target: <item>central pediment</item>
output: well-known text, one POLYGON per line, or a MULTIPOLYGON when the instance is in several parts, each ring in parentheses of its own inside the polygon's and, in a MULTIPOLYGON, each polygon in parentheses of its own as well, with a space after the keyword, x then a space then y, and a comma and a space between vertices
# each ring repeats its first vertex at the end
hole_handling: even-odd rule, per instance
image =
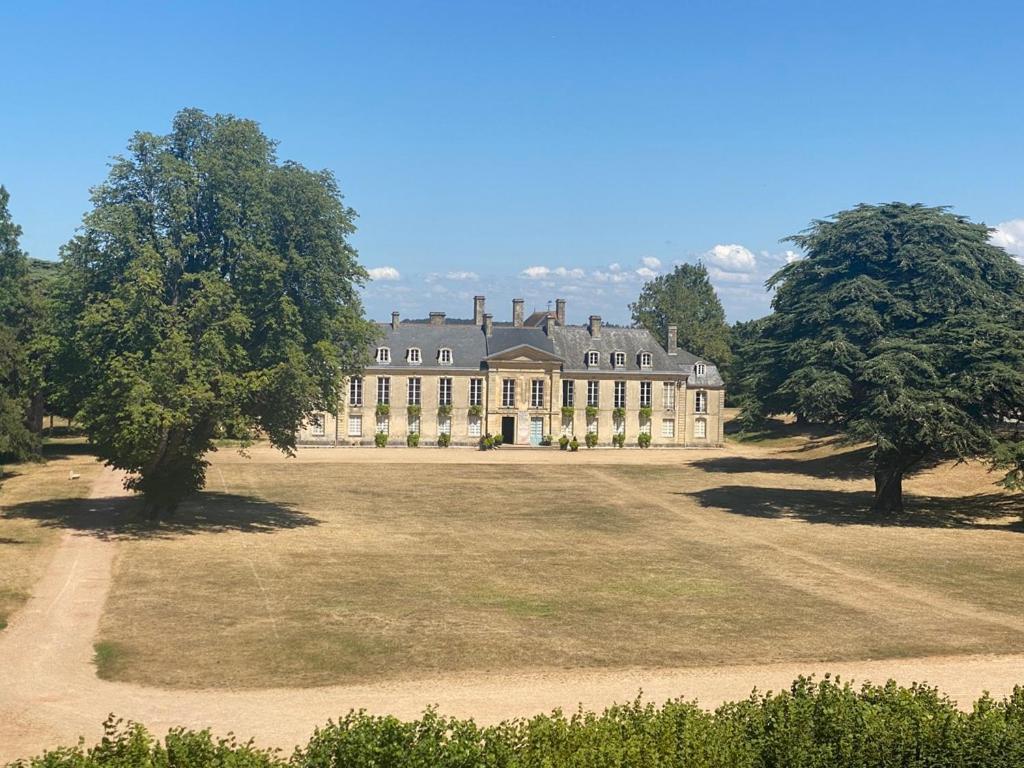
POLYGON ((511 362, 534 363, 554 363, 558 364, 563 362, 562 357, 525 343, 495 353, 485 358, 488 362, 511 362))

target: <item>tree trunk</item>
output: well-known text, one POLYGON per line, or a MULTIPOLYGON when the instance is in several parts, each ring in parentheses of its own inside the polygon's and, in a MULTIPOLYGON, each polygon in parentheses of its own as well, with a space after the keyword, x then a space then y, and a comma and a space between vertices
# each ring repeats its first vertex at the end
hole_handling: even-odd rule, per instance
POLYGON ((872 511, 889 515, 903 513, 902 484, 904 471, 900 466, 876 466, 874 473, 875 489, 875 494, 872 511))

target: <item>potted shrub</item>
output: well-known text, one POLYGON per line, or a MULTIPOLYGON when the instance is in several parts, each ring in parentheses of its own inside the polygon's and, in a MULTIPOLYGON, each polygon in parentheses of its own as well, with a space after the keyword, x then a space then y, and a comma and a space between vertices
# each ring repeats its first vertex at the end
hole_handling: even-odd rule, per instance
POLYGON ((637 440, 639 448, 648 448, 651 443, 651 437, 650 433, 645 432, 641 432, 638 436, 637 440))
POLYGON ((564 451, 567 450, 570 443, 570 439, 567 436, 563 435, 559 439, 559 448, 564 451))
POLYGON ((475 417, 479 417, 483 415, 483 409, 482 405, 476 404, 478 405, 471 405, 468 410, 469 416, 475 417))
POLYGON ((587 432, 585 438, 585 443, 588 448, 593 448, 597 445, 598 441, 598 435, 593 432, 587 432))
POLYGON ((552 446, 553 442, 553 437, 550 435, 545 435, 541 437, 540 446, 548 447, 552 446))
POLYGON ((412 432, 407 435, 406 441, 409 448, 414 448, 419 446, 420 436, 418 432, 412 432))
POLYGON ((384 432, 377 432, 374 437, 374 443, 376 447, 381 448, 386 447, 388 440, 388 434, 384 432))
POLYGON ((480 438, 479 444, 480 450, 485 451, 492 450, 494 447, 493 439, 490 434, 486 434, 480 438))
POLYGON ((561 414, 564 419, 570 419, 574 418, 575 413, 575 409, 571 406, 563 406, 561 409, 561 414))
POLYGON ((625 443, 625 433, 615 433, 612 438, 612 442, 614 446, 619 448, 623 448, 625 443))
POLYGON ((390 408, 389 404, 383 403, 378 403, 375 410, 376 416, 381 417, 388 417, 390 413, 390 408))
POLYGON ((579 443, 576 437, 574 435, 569 444, 569 450, 572 452, 577 452, 579 449, 579 443))
POLYGON ((500 448, 503 444, 503 437, 501 434, 493 435, 493 448, 500 448))
POLYGON ((451 435, 448 433, 442 433, 438 435, 437 446, 444 448, 449 447, 451 443, 451 435))

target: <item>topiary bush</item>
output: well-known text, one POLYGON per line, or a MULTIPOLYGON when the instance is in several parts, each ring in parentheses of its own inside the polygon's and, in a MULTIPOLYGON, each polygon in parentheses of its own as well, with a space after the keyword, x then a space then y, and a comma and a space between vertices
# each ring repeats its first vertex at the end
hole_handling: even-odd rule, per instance
POLYGON ((503 435, 499 434, 493 435, 493 444, 494 448, 500 448, 503 444, 503 435))
POLYGON ((494 447, 494 443, 493 438, 490 434, 486 434, 480 438, 479 443, 480 450, 485 451, 492 450, 494 447))
POLYGON ((450 446, 451 442, 451 435, 448 433, 442 433, 438 435, 437 443, 438 447, 445 448, 450 446))
POLYGON ((570 443, 570 439, 567 436, 563 435, 558 440, 560 450, 567 450, 570 443))
POLYGON ((645 432, 641 432, 638 436, 637 441, 640 448, 644 449, 649 447, 651 443, 651 437, 650 433, 645 432))
POLYGON ((543 435, 540 441, 540 445, 545 447, 549 447, 553 445, 553 437, 550 435, 543 435))
POLYGON ((615 433, 612 437, 612 442, 615 447, 619 448, 623 448, 625 444, 625 433, 615 433))
POLYGON ((597 433, 593 432, 587 432, 585 436, 585 443, 588 448, 593 448, 597 446, 598 442, 598 437, 597 433))
POLYGON ((420 434, 417 432, 412 432, 407 435, 406 442, 408 447, 414 448, 419 446, 420 438, 420 434))
POLYGON ((572 452, 577 452, 579 449, 579 443, 575 435, 571 440, 569 444, 569 450, 572 452))
POLYGON ((388 434, 384 432, 377 432, 374 437, 374 442, 376 447, 383 448, 387 446, 388 440, 388 434))

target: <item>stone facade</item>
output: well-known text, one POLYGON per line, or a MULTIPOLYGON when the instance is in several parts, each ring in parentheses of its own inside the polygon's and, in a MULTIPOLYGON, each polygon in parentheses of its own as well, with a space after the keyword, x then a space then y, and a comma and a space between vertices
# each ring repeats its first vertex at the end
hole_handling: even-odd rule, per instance
POLYGON ((299 431, 298 443, 325 445, 373 445, 376 432, 387 432, 389 445, 405 445, 408 433, 418 431, 421 445, 436 444, 441 431, 449 432, 452 445, 478 445, 481 435, 503 435, 507 445, 538 445, 542 436, 576 436, 582 445, 586 432, 596 430, 599 445, 612 445, 612 435, 623 431, 627 447, 636 445, 641 431, 650 432, 652 446, 704 447, 721 445, 724 439, 723 425, 724 387, 715 365, 675 346, 675 327, 667 328, 668 345, 664 349, 646 329, 603 326, 599 317, 593 315, 586 326, 565 325, 565 302, 558 299, 556 312, 539 312, 525 319, 521 299, 514 302, 512 323, 496 323, 484 310, 483 296, 475 298, 473 320, 447 320, 442 313, 432 313, 429 321, 401 321, 395 313, 391 323, 381 325, 381 336, 363 376, 344 381, 342 406, 337 414, 318 414, 299 431), (563 407, 572 407, 572 416, 563 413, 563 407))

